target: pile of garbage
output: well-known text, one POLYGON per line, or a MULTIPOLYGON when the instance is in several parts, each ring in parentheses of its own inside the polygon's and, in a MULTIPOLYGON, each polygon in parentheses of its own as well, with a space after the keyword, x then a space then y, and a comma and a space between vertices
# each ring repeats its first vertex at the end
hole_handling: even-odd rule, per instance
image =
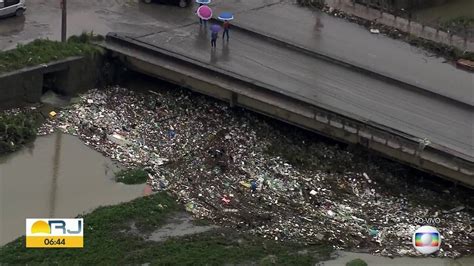
POLYGON ((307 243, 327 243, 338 249, 358 249, 389 256, 416 255, 412 242, 412 235, 418 226, 419 218, 439 218, 440 223, 435 225, 442 235, 442 248, 436 256, 445 257, 456 257, 471 253, 470 246, 474 241, 472 227, 473 217, 469 206, 443 209, 438 203, 441 196, 422 187, 404 190, 414 192, 404 193, 396 173, 376 166, 365 168, 371 170, 366 172, 359 166, 339 171, 330 171, 322 166, 326 160, 336 164, 351 163, 354 156, 347 152, 335 152, 336 146, 322 143, 317 149, 304 149, 310 143, 296 141, 291 132, 280 131, 268 123, 266 119, 246 111, 232 109, 224 103, 178 89, 140 92, 118 87, 105 90, 93 90, 83 95, 77 102, 66 109, 59 111, 40 128, 40 135, 49 134, 57 130, 77 136, 90 146, 127 167, 145 167, 149 173, 149 184, 155 191, 166 190, 176 195, 179 199, 194 216, 209 219, 220 225, 234 228, 279 241, 299 241, 307 243), (316 163, 302 167, 283 154, 290 146, 299 147, 302 153, 295 156, 320 159, 308 160, 316 163), (280 147, 280 155, 270 151, 274 147, 280 147), (423 205, 412 197, 431 203, 423 205), (385 184, 393 184, 393 190, 385 184), (341 153, 346 154, 342 162, 341 153))

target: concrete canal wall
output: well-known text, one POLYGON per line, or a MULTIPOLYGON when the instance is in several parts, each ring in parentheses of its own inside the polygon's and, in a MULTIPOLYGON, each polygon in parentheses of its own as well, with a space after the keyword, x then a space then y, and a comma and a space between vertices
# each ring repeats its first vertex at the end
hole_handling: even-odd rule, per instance
POLYGON ((8 73, 0 74, 0 108, 6 108, 13 107, 27 103, 32 103, 39 102, 46 86, 53 84, 55 92, 67 96, 71 96, 89 89, 95 87, 100 79, 101 73, 101 66, 103 63, 103 58, 98 56, 94 58, 84 57, 71 57, 64 60, 57 61, 37 66, 25 68, 8 73))

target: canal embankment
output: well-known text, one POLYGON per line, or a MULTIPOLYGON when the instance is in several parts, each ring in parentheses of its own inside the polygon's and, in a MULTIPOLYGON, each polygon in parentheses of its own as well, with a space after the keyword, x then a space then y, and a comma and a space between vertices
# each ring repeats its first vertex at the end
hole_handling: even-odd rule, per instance
POLYGON ((4 109, 10 107, 39 102, 43 94, 50 90, 61 95, 72 96, 85 91, 103 82, 104 73, 100 73, 104 66, 103 56, 104 51, 90 42, 101 38, 84 33, 80 36, 73 36, 65 43, 47 40, 37 40, 25 45, 18 46, 18 48, 0 53, 0 108, 4 109))

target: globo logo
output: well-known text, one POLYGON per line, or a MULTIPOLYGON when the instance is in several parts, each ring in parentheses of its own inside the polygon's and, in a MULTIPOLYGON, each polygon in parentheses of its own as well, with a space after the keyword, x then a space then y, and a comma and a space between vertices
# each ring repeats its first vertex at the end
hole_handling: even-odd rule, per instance
POLYGON ((423 254, 431 254, 439 250, 441 243, 441 238, 440 234, 437 229, 431 226, 421 226, 414 232, 412 240, 414 248, 418 251, 423 254))

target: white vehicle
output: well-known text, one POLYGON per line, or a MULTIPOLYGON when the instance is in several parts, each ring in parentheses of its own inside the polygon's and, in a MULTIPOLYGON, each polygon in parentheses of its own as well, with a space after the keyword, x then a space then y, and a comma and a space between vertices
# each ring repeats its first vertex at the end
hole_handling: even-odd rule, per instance
POLYGON ((26 10, 25 0, 0 0, 0 17, 15 16, 22 16, 26 10))

